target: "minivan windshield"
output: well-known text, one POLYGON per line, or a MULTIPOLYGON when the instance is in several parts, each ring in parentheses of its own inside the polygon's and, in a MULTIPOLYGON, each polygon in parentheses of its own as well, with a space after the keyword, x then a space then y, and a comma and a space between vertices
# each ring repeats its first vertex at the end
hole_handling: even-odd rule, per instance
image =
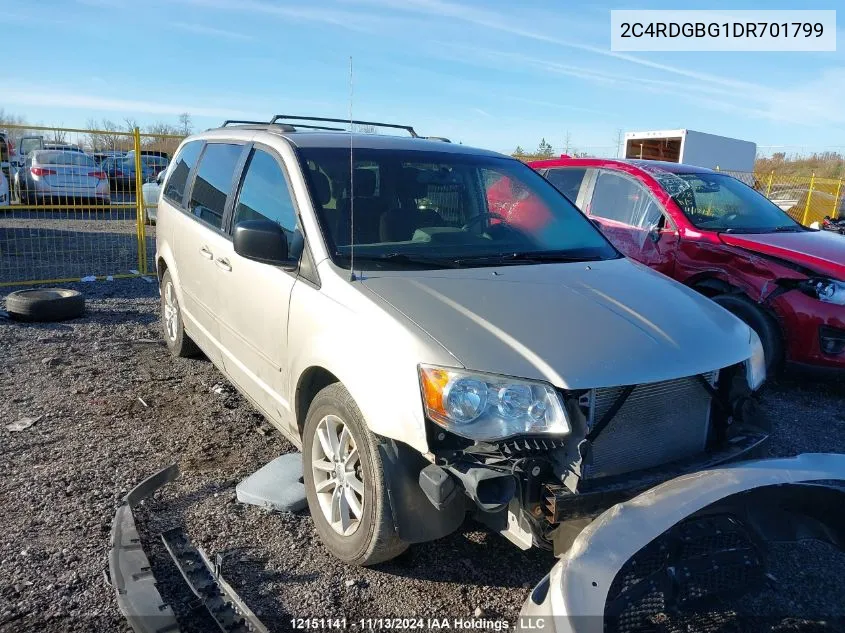
POLYGON ((480 154, 355 148, 351 166, 349 148, 305 148, 298 150, 324 234, 335 264, 349 268, 353 247, 356 268, 389 267, 465 267, 611 259, 621 256, 591 223, 561 193, 530 168, 517 160, 480 154))
POLYGON ((751 233, 762 233, 784 231, 803 231, 802 227, 763 195, 751 187, 728 175, 715 173, 679 173, 671 175, 674 182, 671 187, 663 186, 678 204, 684 213, 697 228, 716 231, 751 233))

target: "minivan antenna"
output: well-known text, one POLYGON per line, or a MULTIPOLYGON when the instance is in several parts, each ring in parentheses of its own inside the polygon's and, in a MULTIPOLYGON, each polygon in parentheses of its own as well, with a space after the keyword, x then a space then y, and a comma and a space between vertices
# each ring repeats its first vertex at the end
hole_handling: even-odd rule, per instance
POLYGON ((350 166, 350 183, 349 188, 350 210, 350 281, 355 281, 356 277, 354 269, 354 172, 353 149, 353 64, 352 55, 349 58, 349 114, 350 126, 349 130, 350 166))

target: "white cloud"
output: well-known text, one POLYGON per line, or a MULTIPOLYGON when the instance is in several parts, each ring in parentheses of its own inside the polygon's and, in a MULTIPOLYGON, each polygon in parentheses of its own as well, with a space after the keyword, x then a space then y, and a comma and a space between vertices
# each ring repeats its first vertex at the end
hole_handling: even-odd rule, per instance
POLYGON ((230 118, 265 118, 266 114, 257 114, 219 106, 215 107, 201 106, 193 104, 123 99, 57 91, 46 88, 4 90, 3 97, 4 104, 31 107, 53 107, 67 109, 78 109, 108 112, 125 112, 135 114, 178 115, 187 111, 197 117, 230 118))
POLYGON ((227 39, 242 40, 254 40, 253 36, 228 29, 220 29, 205 25, 193 23, 175 22, 165 21, 161 23, 167 27, 213 37, 218 37, 227 39))
MULTIPOLYGON (((480 9, 457 4, 443 0, 351 0, 358 3, 382 6, 398 11, 405 11, 461 20, 483 27, 542 42, 603 56, 696 80, 726 90, 766 90, 764 86, 747 82, 739 81, 717 75, 712 75, 652 61, 624 53, 613 52, 608 49, 577 42, 569 38, 565 39, 531 28, 520 26, 513 17, 488 9, 480 9)), ((570 69, 574 77, 576 72, 584 74, 591 72, 582 66, 570 69)))
MULTIPOLYGON (((557 63, 548 59, 538 60, 500 50, 494 51, 496 55, 533 63, 549 72, 607 84, 638 85, 648 91, 672 95, 688 103, 714 110, 759 119, 810 126, 845 123, 845 113, 841 105, 845 99, 845 69, 828 69, 793 90, 784 90, 754 82, 734 79, 724 74, 717 75, 684 68, 559 37, 518 22, 525 14, 520 6, 511 16, 491 9, 462 5, 446 0, 346 0, 355 3, 467 22, 488 29, 636 65, 663 73, 661 79, 615 74, 593 69, 581 64, 577 66, 557 63), (691 80, 682 83, 671 79, 667 74, 691 80)), ((490 55, 491 50, 475 49, 478 53, 490 55)))
POLYGON ((273 16, 283 19, 317 22, 336 26, 355 31, 366 32, 375 32, 397 25, 397 20, 384 16, 321 6, 295 6, 272 3, 261 0, 240 0, 236 2, 229 0, 173 0, 181 3, 221 10, 255 13, 273 16))

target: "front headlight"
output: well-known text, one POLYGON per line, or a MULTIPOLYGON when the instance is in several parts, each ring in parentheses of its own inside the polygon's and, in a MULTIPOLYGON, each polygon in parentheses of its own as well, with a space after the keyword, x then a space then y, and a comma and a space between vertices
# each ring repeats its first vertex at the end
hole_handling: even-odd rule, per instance
POLYGON ((764 349, 761 340, 755 331, 749 327, 750 336, 749 342, 752 352, 750 357, 746 362, 746 378, 749 386, 752 390, 756 390, 765 382, 766 376, 766 362, 764 349))
POLYGON ((523 434, 567 434, 571 430, 560 395, 551 386, 544 383, 448 368, 420 365, 419 371, 422 394, 426 413, 431 420, 453 433, 472 440, 495 440, 523 434))
POLYGON ((804 281, 800 284, 801 290, 805 293, 824 302, 831 303, 837 305, 845 305, 845 283, 839 281, 822 278, 812 278, 804 281))

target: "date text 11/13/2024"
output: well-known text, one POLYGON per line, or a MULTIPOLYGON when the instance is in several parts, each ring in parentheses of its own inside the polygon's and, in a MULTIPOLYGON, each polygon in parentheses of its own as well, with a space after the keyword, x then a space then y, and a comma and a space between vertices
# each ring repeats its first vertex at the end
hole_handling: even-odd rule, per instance
POLYGON ((345 618, 290 618, 291 629, 298 630, 347 630, 347 629, 368 631, 381 630, 386 631, 397 630, 417 630, 421 631, 438 630, 479 631, 501 631, 508 630, 512 627, 506 619, 488 619, 477 617, 459 617, 455 618, 435 617, 407 617, 403 618, 360 618, 352 621, 345 618))

